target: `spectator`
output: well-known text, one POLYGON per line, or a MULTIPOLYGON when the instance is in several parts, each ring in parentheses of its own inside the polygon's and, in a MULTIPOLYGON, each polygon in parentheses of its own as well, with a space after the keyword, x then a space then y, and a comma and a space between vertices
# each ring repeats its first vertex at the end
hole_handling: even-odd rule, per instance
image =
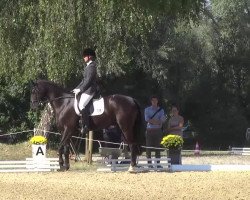
POLYGON ((171 109, 171 116, 168 122, 168 128, 167 130, 168 134, 172 134, 181 136, 182 138, 183 136, 182 130, 184 122, 184 121, 183 117, 179 115, 179 108, 178 110, 177 106, 173 105, 171 109))
MULTIPOLYGON (((145 109, 145 114, 144 112, 145 118, 146 123, 147 121, 146 132, 146 145, 147 147, 151 147, 160 148, 160 143, 162 139, 163 135, 162 130, 162 125, 165 120, 166 120, 165 115, 163 108, 159 107, 158 105, 158 101, 159 101, 157 96, 153 96, 150 98, 151 104, 152 105, 146 108, 145 109)), ((156 158, 160 158, 160 149, 146 148, 146 156, 149 160, 151 157, 151 152, 154 151, 155 151, 155 156, 156 158)), ((153 162, 149 161, 148 161, 149 164, 153 162)), ((156 162, 159 163, 159 161, 156 162)))

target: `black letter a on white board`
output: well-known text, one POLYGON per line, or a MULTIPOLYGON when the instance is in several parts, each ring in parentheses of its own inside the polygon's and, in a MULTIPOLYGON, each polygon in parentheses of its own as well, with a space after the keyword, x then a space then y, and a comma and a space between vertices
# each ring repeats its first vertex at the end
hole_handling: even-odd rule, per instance
POLYGON ((36 155, 40 154, 40 152, 43 156, 44 154, 42 148, 39 146, 37 150, 36 155))

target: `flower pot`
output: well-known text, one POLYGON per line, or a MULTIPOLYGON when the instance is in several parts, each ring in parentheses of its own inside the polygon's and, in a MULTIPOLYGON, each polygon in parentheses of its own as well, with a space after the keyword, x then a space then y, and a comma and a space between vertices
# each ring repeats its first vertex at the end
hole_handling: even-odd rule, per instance
POLYGON ((46 144, 32 144, 32 156, 34 160, 44 160, 46 157, 46 144))
POLYGON ((182 164, 181 157, 181 149, 169 149, 167 152, 168 158, 172 159, 170 161, 171 164, 182 164))

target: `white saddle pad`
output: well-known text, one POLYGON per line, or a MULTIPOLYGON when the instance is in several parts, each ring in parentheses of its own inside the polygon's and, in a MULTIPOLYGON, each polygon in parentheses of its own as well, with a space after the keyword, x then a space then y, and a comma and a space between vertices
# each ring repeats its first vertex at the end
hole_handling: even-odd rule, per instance
MULTIPOLYGON (((91 105, 89 106, 90 108, 90 116, 92 116, 101 115, 104 111, 104 99, 102 98, 98 99, 93 99, 91 105)), ((82 116, 81 115, 78 104, 79 104, 78 100, 77 99, 75 94, 75 96, 74 107, 75 111, 78 116, 82 116)))

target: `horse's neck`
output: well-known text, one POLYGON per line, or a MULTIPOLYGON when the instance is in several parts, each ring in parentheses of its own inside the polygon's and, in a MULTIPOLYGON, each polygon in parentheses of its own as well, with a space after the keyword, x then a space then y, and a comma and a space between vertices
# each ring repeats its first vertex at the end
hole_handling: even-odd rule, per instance
POLYGON ((73 100, 74 99, 70 97, 70 94, 64 93, 62 93, 62 94, 58 96, 59 95, 52 96, 52 100, 51 98, 50 103, 52 107, 55 114, 56 119, 59 120, 62 113, 63 114, 66 111, 64 110, 70 108, 67 106, 72 105, 74 104, 68 102, 73 100))
POLYGON ((47 97, 50 102, 51 105, 54 110, 55 111, 62 106, 63 106, 64 103, 66 98, 68 98, 66 97, 71 95, 69 94, 68 94, 61 89, 62 88, 58 88, 54 87, 55 88, 49 88, 48 90, 47 97))
POLYGON ((65 95, 65 91, 61 88, 57 86, 50 85, 49 88, 47 85, 47 97, 49 100, 53 100, 63 96, 65 95))

